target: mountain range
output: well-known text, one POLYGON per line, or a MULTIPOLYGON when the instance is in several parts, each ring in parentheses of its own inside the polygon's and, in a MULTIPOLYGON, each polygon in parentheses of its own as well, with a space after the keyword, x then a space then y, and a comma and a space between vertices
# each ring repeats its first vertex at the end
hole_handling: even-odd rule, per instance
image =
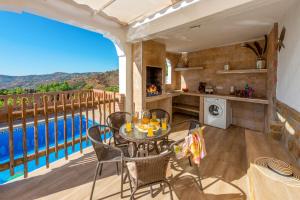
POLYGON ((118 70, 112 70, 114 71, 100 72, 76 73, 68 73, 58 72, 50 74, 40 75, 15 76, 0 75, 0 89, 9 89, 19 87, 30 89, 35 89, 39 85, 43 84, 47 84, 55 82, 67 82, 71 85, 87 85, 92 86, 97 89, 102 89, 109 86, 118 85, 118 79, 119 74, 118 70))

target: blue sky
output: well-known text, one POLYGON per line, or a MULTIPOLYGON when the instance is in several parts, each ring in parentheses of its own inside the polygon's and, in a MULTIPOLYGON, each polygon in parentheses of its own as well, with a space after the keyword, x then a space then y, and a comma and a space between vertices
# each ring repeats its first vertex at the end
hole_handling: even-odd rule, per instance
POLYGON ((118 68, 118 59, 114 45, 111 41, 105 38, 101 34, 96 33, 55 21, 26 13, 21 14, 9 12, 0 11, 0 74, 5 75, 17 75, 44 74, 56 72, 99 72, 106 71, 118 68))

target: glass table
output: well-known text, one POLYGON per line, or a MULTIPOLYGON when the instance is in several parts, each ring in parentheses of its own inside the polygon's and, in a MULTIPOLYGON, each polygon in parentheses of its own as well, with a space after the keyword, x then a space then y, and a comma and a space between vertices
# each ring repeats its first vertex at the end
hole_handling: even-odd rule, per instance
POLYGON ((131 143, 129 151, 131 156, 134 157, 137 152, 137 156, 141 156, 141 154, 145 154, 146 156, 148 155, 150 150, 149 147, 152 144, 154 149, 158 154, 159 152, 157 145, 157 142, 162 140, 167 137, 170 133, 171 132, 171 128, 170 124, 167 125, 167 129, 162 131, 161 126, 157 131, 153 131, 153 136, 148 136, 148 132, 142 132, 137 129, 133 126, 131 132, 127 132, 126 129, 126 124, 123 124, 121 127, 119 132, 120 136, 131 143))

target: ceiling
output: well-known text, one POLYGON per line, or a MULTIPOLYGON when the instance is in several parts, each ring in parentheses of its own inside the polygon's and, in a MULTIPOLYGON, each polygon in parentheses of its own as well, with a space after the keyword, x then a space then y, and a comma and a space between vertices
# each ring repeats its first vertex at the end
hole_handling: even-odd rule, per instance
POLYGON ((178 2, 180 0, 72 0, 79 4, 86 5, 90 7, 93 10, 97 12, 102 12, 111 17, 115 18, 123 24, 129 24, 135 22, 153 14, 178 2))
POLYGON ((151 35, 150 38, 165 43, 168 51, 175 52, 187 52, 210 48, 224 45, 247 41, 259 38, 270 31, 274 23, 280 21, 289 8, 295 1, 293 0, 277 0, 270 3, 253 8, 249 8, 245 10, 241 10, 237 9, 233 12, 232 10, 227 11, 217 14, 212 17, 204 19, 200 19, 190 23, 151 35))
POLYGON ((144 40, 152 39, 166 44, 167 51, 174 52, 188 52, 220 46, 252 40, 260 38, 269 33, 274 23, 279 22, 291 6, 299 0, 225 0, 186 0, 67 0, 81 6, 85 6, 94 13, 90 16, 97 14, 102 16, 105 15, 109 19, 125 26, 123 26, 127 32, 127 42, 134 42, 144 40))

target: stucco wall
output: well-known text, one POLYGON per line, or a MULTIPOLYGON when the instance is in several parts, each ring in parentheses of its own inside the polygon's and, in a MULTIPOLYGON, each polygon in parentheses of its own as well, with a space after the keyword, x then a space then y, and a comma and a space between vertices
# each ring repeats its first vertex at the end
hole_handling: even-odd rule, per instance
POLYGON ((287 28, 285 40, 284 39, 285 49, 280 50, 282 51, 279 54, 279 63, 277 75, 278 75, 277 95, 277 99, 278 99, 289 106, 300 112, 300 2, 299 2, 289 10, 286 15, 280 23, 280 27, 283 25, 287 28))

